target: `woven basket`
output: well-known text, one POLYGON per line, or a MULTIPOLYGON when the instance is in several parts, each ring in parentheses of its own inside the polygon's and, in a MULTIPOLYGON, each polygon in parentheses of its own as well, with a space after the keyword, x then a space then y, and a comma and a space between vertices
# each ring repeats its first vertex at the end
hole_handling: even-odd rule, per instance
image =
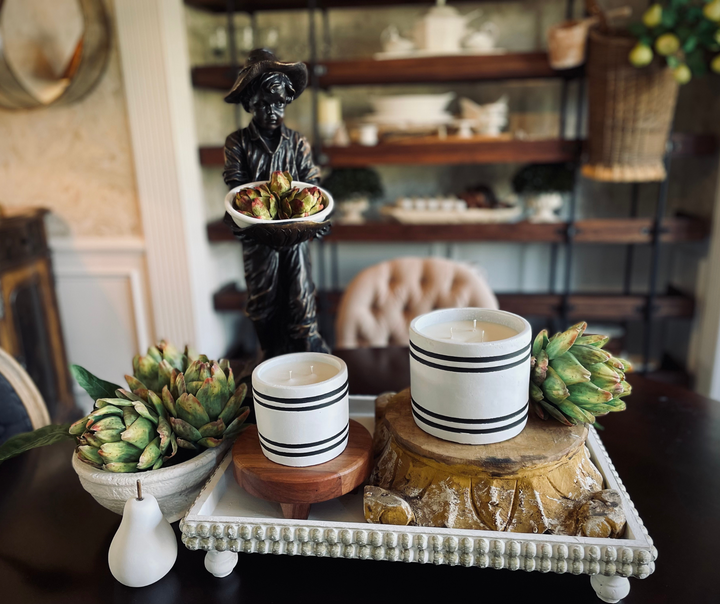
POLYGON ((578 67, 585 62, 586 54, 586 45, 590 24, 589 20, 575 21, 565 21, 551 27, 548 31, 548 53, 550 65, 553 69, 560 70, 578 67))
POLYGON ((600 181, 628 182, 660 181, 666 177, 663 158, 675 110, 678 88, 670 69, 654 63, 647 67, 639 69, 629 64, 628 55, 637 41, 628 37, 606 35, 591 29, 587 70, 589 86, 589 116, 588 159, 582 170, 583 176, 600 181))

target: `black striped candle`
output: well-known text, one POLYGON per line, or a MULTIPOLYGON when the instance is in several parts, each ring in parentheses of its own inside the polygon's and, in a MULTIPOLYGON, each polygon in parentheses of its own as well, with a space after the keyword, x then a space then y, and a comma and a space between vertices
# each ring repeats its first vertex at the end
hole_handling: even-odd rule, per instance
POLYGON ((254 371, 252 377, 253 394, 258 432, 261 448, 265 456, 272 461, 282 465, 298 467, 317 465, 333 459, 342 453, 347 445, 349 428, 349 391, 347 367, 341 359, 331 355, 319 353, 295 353, 273 358, 259 365, 254 371))
POLYGON ((521 432, 527 422, 531 337, 531 327, 524 318, 504 311, 476 308, 437 310, 414 319, 410 326, 410 360, 412 411, 415 422, 423 431, 445 440, 468 444, 487 444, 508 440, 521 432), (446 323, 475 320, 504 326, 517 333, 506 338, 493 341, 469 342, 436 336, 437 327, 446 323))

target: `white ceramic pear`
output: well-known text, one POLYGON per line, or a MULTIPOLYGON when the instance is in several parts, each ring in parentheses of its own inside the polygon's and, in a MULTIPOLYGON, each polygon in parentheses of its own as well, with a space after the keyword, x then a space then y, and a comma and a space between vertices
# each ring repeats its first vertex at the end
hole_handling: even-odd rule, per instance
POLYGON ((163 516, 156 499, 151 495, 142 495, 140 481, 138 481, 138 497, 129 499, 125 504, 122 520, 110 546, 108 556, 108 562, 112 575, 121 583, 130 587, 142 587, 155 583, 167 574, 173 566, 177 557, 177 541, 171 526, 163 516))

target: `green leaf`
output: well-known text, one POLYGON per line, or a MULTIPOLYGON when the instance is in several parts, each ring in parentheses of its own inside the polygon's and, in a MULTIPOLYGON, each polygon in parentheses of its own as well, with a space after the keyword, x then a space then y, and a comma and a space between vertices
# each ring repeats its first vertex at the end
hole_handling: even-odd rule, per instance
POLYGON ((695 35, 690 35, 685 42, 682 47, 685 52, 689 53, 695 50, 698 44, 698 39, 695 35))
POLYGON ((636 22, 628 26, 629 32, 634 36, 638 38, 648 34, 648 29, 644 24, 640 22, 636 22))
POLYGON ((672 8, 665 8, 662 12, 662 25, 670 29, 674 28, 677 22, 678 15, 676 10, 672 8))
POLYGON ((666 61, 668 66, 673 69, 679 66, 680 65, 680 61, 676 56, 672 55, 666 57, 666 61))
POLYGON ((71 373, 80 386, 89 394, 93 401, 103 398, 115 398, 115 392, 120 386, 110 383, 95 376, 81 366, 74 364, 70 366, 71 373))
POLYGON ((64 424, 60 425, 52 424, 30 432, 20 433, 10 438, 0 446, 0 463, 5 460, 9 459, 29 450, 48 445, 65 440, 74 440, 75 437, 69 433, 70 424, 64 424))

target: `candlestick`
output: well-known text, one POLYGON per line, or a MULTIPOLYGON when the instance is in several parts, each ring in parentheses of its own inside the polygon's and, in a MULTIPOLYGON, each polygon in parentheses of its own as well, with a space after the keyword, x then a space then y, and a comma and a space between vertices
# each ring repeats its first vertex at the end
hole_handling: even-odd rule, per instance
POLYGON ((504 311, 475 308, 438 310, 416 318, 410 325, 411 402, 414 420, 420 429, 445 440, 468 444, 486 444, 506 440, 520 433, 527 422, 531 329, 529 323, 521 317, 504 311))
POLYGON ((336 356, 320 353, 294 353, 273 358, 259 365, 253 372, 252 381, 258 434, 263 454, 272 461, 282 465, 300 467, 323 463, 338 456, 347 446, 349 427, 349 392, 347 368, 344 362, 336 356))

